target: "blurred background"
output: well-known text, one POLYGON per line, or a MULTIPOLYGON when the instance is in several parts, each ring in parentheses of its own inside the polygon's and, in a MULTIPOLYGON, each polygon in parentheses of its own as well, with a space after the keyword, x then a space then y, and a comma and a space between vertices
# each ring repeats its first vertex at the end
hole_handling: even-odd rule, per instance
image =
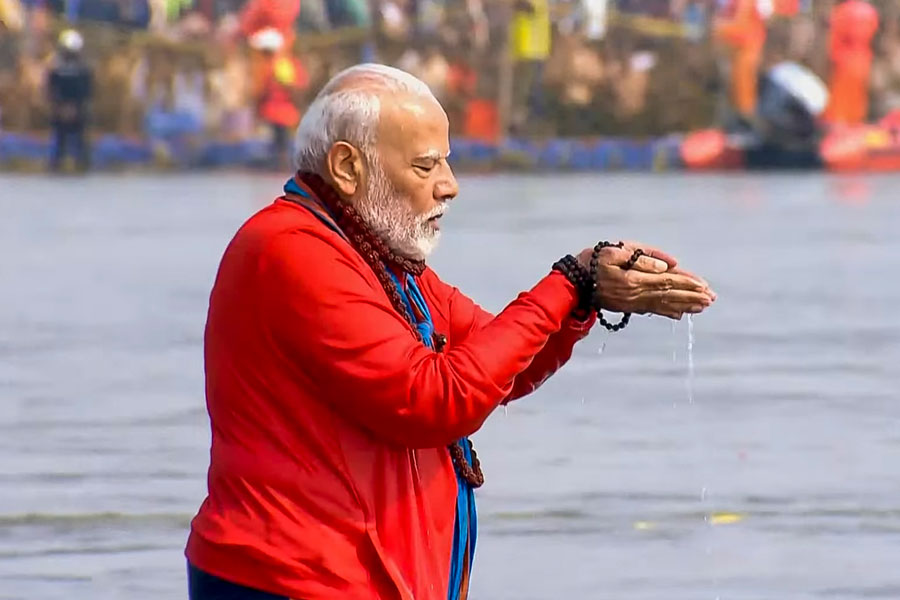
POLYGON ((0 0, 0 600, 186 598, 184 547, 190 520, 204 497, 210 432, 204 403, 202 338, 209 293, 222 252, 239 224, 276 197, 288 175, 293 129, 321 85, 342 68, 364 60, 398 65, 425 80, 447 109, 461 193, 445 218, 445 236, 432 262, 443 277, 494 312, 546 273, 555 259, 604 239, 638 239, 665 249, 712 282, 720 301, 692 322, 638 317, 618 335, 598 330, 577 347, 572 362, 535 394, 494 415, 475 437, 488 482, 479 492, 480 534, 471 593, 472 599, 748 600, 900 598, 900 317, 900 204, 900 3, 891 0, 70 0, 0 0))
POLYGON ((872 166, 871 153, 890 149, 889 169, 900 168, 893 136, 900 106, 900 4, 886 0, 836 2, 829 0, 343 0, 0 0, 0 166, 27 171, 74 159, 80 168, 271 166, 274 151, 284 165, 291 132, 320 86, 339 70, 357 62, 373 60, 402 67, 426 81, 449 112, 458 166, 595 170, 723 167, 739 163, 786 165, 822 163, 835 168, 872 166), (857 126, 830 139, 820 126, 825 123, 857 126), (763 144, 767 158, 753 154, 763 144))

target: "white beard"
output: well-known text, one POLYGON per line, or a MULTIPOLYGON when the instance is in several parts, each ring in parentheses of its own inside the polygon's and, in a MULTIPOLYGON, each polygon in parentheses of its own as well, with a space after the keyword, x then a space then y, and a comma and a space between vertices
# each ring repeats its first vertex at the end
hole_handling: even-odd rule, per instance
POLYGON ((395 252, 399 255, 412 260, 424 260, 431 254, 438 244, 441 232, 430 224, 428 220, 443 213, 446 207, 442 204, 426 215, 416 215, 413 211, 409 198, 399 193, 389 180, 379 162, 374 159, 369 159, 370 171, 365 196, 356 203, 355 208, 364 222, 395 252))

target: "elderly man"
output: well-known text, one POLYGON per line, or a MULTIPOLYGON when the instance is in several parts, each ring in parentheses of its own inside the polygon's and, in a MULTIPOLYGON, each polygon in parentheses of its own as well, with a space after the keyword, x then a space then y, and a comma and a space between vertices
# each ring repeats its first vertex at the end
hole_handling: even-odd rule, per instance
POLYGON ((374 599, 437 600, 466 598, 476 539, 474 490, 484 479, 468 438, 499 405, 530 393, 569 358, 574 344, 586 335, 597 319, 595 307, 625 312, 651 312, 675 318, 704 310, 716 298, 705 282, 676 268, 672 258, 648 248, 644 257, 632 247, 596 247, 559 261, 550 273, 494 317, 440 278, 424 262, 440 238, 440 220, 458 191, 449 164, 448 118, 424 83, 403 72, 379 65, 362 65, 338 74, 318 95, 301 122, 297 135, 297 174, 286 183, 284 195, 242 225, 225 252, 210 299, 205 341, 207 403, 213 431, 208 496, 193 522, 187 550, 191 599, 374 599))

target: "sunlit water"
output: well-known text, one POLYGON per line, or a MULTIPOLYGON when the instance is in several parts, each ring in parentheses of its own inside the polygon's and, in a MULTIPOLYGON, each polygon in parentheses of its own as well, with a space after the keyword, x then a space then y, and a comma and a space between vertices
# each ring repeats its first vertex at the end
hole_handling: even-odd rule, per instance
MULTIPOLYGON (((465 178, 462 195, 446 217, 444 241, 432 263, 443 276, 494 311, 539 279, 559 257, 605 239, 640 239, 670 251, 714 284, 720 301, 692 323, 696 344, 690 349, 687 324, 638 316, 619 334, 597 330, 578 347, 569 366, 534 395, 493 416, 475 439, 488 479, 479 495, 480 535, 472 593, 474 599, 748 600, 900 598, 900 272, 900 177, 845 178, 793 175, 731 177, 641 176, 465 178)), ((0 599, 35 600, 185 598, 183 547, 190 518, 203 498, 209 434, 203 403, 201 339, 208 295, 220 254, 237 225, 280 190, 281 178, 220 175, 110 176, 58 180, 0 175, 0 599)))

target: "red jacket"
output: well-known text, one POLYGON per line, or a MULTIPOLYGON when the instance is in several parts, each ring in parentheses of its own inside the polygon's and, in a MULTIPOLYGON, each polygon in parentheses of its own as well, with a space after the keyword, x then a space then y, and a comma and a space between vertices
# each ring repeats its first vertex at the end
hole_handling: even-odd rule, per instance
POLYGON ((230 581, 298 599, 367 599, 446 600, 458 482, 446 446, 478 429, 499 404, 531 392, 570 357, 574 343, 586 335, 594 319, 582 324, 568 317, 576 303, 576 291, 563 275, 553 272, 493 317, 427 269, 419 285, 430 307, 436 330, 449 338, 445 352, 437 354, 415 339, 411 326, 395 310, 375 275, 351 246, 302 207, 281 198, 249 219, 227 247, 212 291, 205 336, 206 390, 213 437, 207 497, 194 520, 185 553, 194 566, 230 581))

